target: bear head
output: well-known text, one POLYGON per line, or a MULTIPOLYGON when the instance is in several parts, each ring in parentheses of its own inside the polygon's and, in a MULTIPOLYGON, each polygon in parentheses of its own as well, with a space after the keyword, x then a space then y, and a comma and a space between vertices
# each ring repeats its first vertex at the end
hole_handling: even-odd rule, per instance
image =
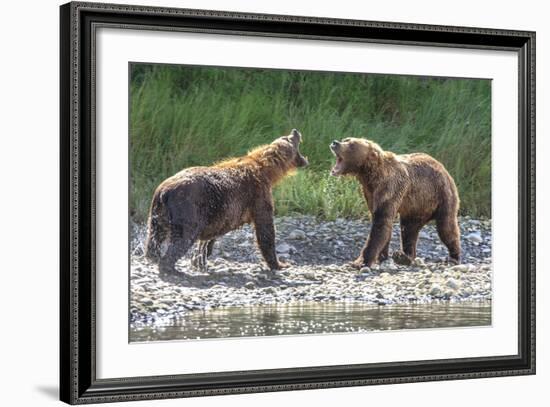
POLYGON ((336 176, 361 173, 364 169, 374 165, 378 165, 383 155, 383 151, 379 145, 374 142, 361 138, 346 138, 341 141, 335 140, 329 145, 330 149, 336 158, 336 162, 331 171, 331 175, 336 176))

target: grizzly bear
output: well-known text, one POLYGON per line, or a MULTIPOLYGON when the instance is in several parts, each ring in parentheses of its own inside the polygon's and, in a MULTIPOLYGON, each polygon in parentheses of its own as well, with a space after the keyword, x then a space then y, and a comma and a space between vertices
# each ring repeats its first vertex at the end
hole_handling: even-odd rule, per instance
POLYGON ((274 205, 272 195, 272 186, 296 168, 305 166, 309 163, 299 150, 302 135, 294 128, 289 135, 278 138, 270 144, 258 147, 241 157, 226 160, 209 167, 194 167, 185 169, 162 182, 155 190, 149 212, 145 253, 147 258, 159 265, 159 270, 164 273, 174 271, 176 262, 199 240, 199 256, 194 258, 192 263, 202 269, 206 269, 206 259, 212 248, 213 240, 247 223, 254 223, 257 243, 264 258, 270 269, 278 269, 287 266, 278 260, 275 248, 275 230, 273 220, 274 205))
POLYGON ((336 163, 331 171, 332 176, 349 175, 354 176, 362 186, 363 194, 372 217, 372 227, 367 241, 359 257, 351 264, 356 267, 370 266, 377 261, 385 261, 389 256, 388 252, 392 231, 392 224, 398 213, 400 218, 401 238, 401 251, 396 251, 393 256, 396 263, 409 264, 415 259, 417 242, 421 228, 431 220, 435 220, 438 235, 449 251, 449 262, 460 263, 460 231, 457 218, 459 206, 459 196, 453 179, 442 164, 427 154, 421 153, 398 155, 388 151, 383 151, 379 145, 369 140, 356 138, 347 138, 340 141, 333 141, 330 148, 336 158, 336 163))

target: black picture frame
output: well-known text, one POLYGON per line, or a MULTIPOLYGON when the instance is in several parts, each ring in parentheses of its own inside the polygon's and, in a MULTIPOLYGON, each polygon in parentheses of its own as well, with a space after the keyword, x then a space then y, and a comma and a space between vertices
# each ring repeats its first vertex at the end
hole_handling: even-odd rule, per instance
POLYGON ((60 192, 60 399, 67 403, 76 404, 319 388, 535 374, 535 32, 521 31, 289 16, 73 2, 60 6, 60 192), (519 301, 518 354, 505 356, 314 367, 160 376, 102 379, 96 379, 95 306, 96 293, 95 282, 95 102, 94 37, 96 27, 108 25, 135 30, 171 30, 209 33, 398 44, 515 51, 519 57, 519 164, 518 168, 519 236, 518 291, 519 301))

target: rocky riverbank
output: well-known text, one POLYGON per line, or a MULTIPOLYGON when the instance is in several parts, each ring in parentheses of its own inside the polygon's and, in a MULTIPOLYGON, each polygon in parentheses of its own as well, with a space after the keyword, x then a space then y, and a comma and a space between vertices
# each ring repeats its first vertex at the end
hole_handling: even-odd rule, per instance
MULTIPOLYGON (((270 272, 263 263, 254 241, 253 230, 249 225, 230 233, 216 241, 206 274, 190 267, 190 254, 178 262, 178 273, 170 276, 159 275, 157 267, 149 263, 143 256, 144 227, 134 224, 131 259, 131 291, 130 308, 132 325, 137 327, 180 316, 192 310, 205 310, 220 307, 305 302, 358 302, 368 304, 426 303, 437 301, 486 301, 491 299, 491 221, 462 218, 460 224, 462 236, 463 264, 453 266, 446 263, 447 251, 440 241, 433 225, 426 226, 421 233, 415 263, 410 266, 397 265, 391 259, 377 266, 355 270, 345 263, 357 257, 371 226, 365 221, 338 219, 332 222, 320 221, 311 216, 276 218, 277 236, 277 250, 281 259, 290 264, 288 269, 270 272)), ((395 223, 390 251, 399 249, 399 226, 395 223)))

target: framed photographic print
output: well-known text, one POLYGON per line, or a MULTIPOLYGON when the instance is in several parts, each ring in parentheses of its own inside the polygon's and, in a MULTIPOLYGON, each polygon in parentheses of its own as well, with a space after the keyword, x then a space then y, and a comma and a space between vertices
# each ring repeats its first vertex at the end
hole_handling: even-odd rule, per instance
POLYGON ((61 6, 61 345, 61 400, 74 404, 530 374, 535 374, 535 33, 504 30, 72 2, 61 6))

